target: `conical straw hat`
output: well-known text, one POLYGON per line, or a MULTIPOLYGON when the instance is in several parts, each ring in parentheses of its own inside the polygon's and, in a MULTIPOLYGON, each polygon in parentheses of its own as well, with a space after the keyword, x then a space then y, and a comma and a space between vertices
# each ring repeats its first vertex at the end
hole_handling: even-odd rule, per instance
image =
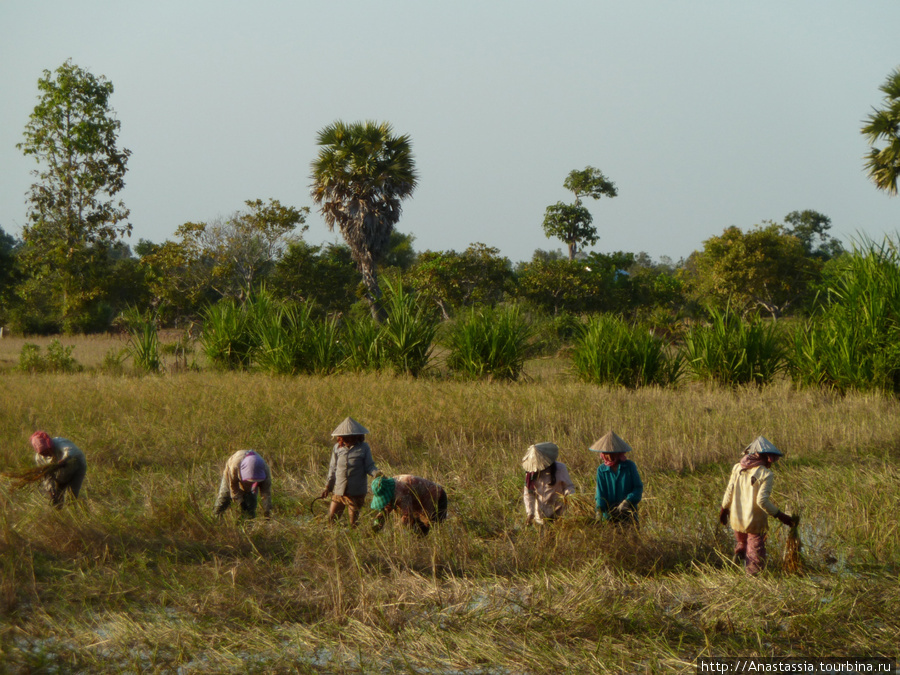
POLYGON ((626 442, 614 432, 610 431, 605 435, 594 443, 589 449, 594 452, 609 453, 626 453, 632 450, 628 443, 626 442))
POLYGON ((351 417, 347 416, 331 434, 332 437, 339 436, 346 436, 365 435, 370 432, 358 422, 351 417))
POLYGON ((558 445, 548 442, 534 444, 530 446, 526 454, 522 459, 522 467, 527 472, 533 472, 540 471, 548 467, 554 463, 558 456, 558 445))
POLYGON ((783 453, 777 449, 771 441, 762 436, 758 436, 755 440, 744 449, 743 454, 771 454, 779 456, 783 456, 783 453))

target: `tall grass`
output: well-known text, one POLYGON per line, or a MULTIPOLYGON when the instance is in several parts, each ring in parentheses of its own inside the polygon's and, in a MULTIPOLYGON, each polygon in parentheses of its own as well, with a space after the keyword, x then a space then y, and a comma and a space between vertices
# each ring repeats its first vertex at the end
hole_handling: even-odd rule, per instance
POLYGON ((161 353, 157 318, 149 313, 145 313, 134 307, 130 307, 121 313, 117 321, 125 329, 129 336, 124 351, 127 356, 132 359, 132 363, 135 369, 141 372, 152 373, 160 372, 161 364, 161 353))
POLYGON ((369 315, 363 315, 357 318, 348 318, 341 325, 340 339, 342 344, 343 361, 341 365, 342 370, 354 372, 369 372, 379 370, 385 366, 385 354, 381 326, 369 315))
POLYGON ((840 391, 876 389, 900 393, 900 254, 897 242, 888 238, 881 244, 867 241, 839 260, 843 265, 835 281, 824 293, 818 310, 807 323, 795 331, 790 359, 792 377, 803 385, 826 386, 840 391))
POLYGON ((400 282, 393 284, 385 280, 387 318, 381 327, 381 343, 385 360, 397 373, 410 375, 415 377, 422 373, 428 365, 433 351, 433 345, 439 321, 437 315, 430 309, 417 302, 415 296, 407 291, 400 282))
POLYGON ((278 374, 294 375, 300 373, 310 373, 326 374, 334 371, 341 362, 341 344, 338 338, 336 319, 320 320, 314 316, 312 303, 284 303, 270 307, 268 313, 255 313, 253 327, 257 342, 254 358, 256 365, 263 371, 278 374))
POLYGON ((645 328, 628 324, 620 318, 610 315, 600 315, 589 320, 576 340, 572 354, 573 366, 580 379, 595 384, 605 384, 633 388, 652 385, 666 386, 676 383, 681 376, 682 366, 680 355, 670 354, 665 342, 645 328))
POLYGON ((517 304, 494 308, 475 308, 457 320, 446 339, 449 350, 447 365, 450 370, 471 378, 487 377, 501 380, 516 381, 522 373, 526 359, 530 353, 530 344, 534 331, 517 304))
POLYGON ((203 329, 199 339, 203 352, 212 366, 221 370, 245 369, 250 366, 257 344, 257 336, 254 330, 254 317, 246 306, 240 304, 232 299, 220 301, 206 309, 203 314, 203 329))
POLYGON ((690 326, 685 332, 682 352, 687 366, 696 379, 731 386, 750 384, 760 386, 768 384, 787 367, 786 350, 783 337, 776 323, 768 323, 755 316, 744 318, 729 308, 722 311, 710 309, 711 323, 690 326))

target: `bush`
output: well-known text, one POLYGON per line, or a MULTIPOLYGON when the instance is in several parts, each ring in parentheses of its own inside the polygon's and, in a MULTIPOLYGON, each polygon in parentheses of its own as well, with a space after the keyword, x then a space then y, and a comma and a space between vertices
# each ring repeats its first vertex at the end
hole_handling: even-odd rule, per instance
POLYGON ((310 302, 300 304, 288 303, 278 305, 266 314, 257 314, 254 328, 257 345, 255 360, 258 366, 265 371, 280 374, 315 373, 324 374, 334 371, 341 362, 341 345, 338 339, 336 322, 332 319, 317 320, 314 316, 314 305, 310 302))
POLYGON ((450 354, 447 359, 447 365, 451 370, 472 378, 488 377, 513 381, 518 379, 524 367, 525 361, 530 352, 529 343, 533 333, 531 326, 522 314, 518 306, 513 305, 495 309, 488 308, 474 309, 455 323, 447 339, 450 354))
POLYGON ((82 367, 71 355, 75 345, 66 347, 57 340, 53 340, 47 347, 47 356, 42 355, 40 346, 29 343, 24 344, 19 357, 19 369, 29 373, 51 372, 63 372, 68 373, 81 371, 82 367))
POLYGON ((777 324, 764 322, 758 317, 744 319, 728 307, 723 311, 711 310, 711 324, 690 326, 685 333, 682 352, 687 366, 698 380, 716 382, 728 386, 748 384, 764 385, 770 383, 787 365, 785 348, 777 324))
POLYGON ((596 384, 606 384, 634 388, 651 385, 665 386, 677 383, 682 373, 682 362, 679 355, 670 355, 665 342, 646 328, 627 324, 619 318, 609 315, 600 315, 592 318, 585 327, 575 344, 573 352, 573 365, 579 377, 584 381, 596 384))
POLYGON ((343 359, 341 368, 345 370, 361 372, 378 370, 385 366, 386 359, 381 327, 368 313, 357 317, 352 317, 343 323, 341 339, 343 359))
POLYGON ((900 255, 897 242, 887 239, 881 246, 870 242, 837 260, 841 267, 825 290, 817 310, 809 321, 794 332, 790 361, 791 376, 800 385, 826 386, 842 392, 852 388, 862 390, 877 389, 900 393, 900 255))
POLYGON ((562 311, 554 315, 547 315, 539 311, 529 312, 534 336, 532 342, 532 353, 536 356, 552 356, 565 347, 572 344, 580 334, 584 327, 582 319, 577 315, 562 311))
POLYGON ((224 370, 237 370, 249 367, 258 344, 257 318, 265 316, 271 303, 267 295, 260 298, 248 300, 244 305, 240 305, 233 300, 222 300, 206 309, 203 314, 204 324, 200 341, 204 354, 214 367, 224 370))
POLYGON ((125 354, 130 357, 136 370, 151 373, 159 372, 161 365, 160 344, 156 317, 132 307, 122 312, 114 323, 124 326, 129 335, 129 339, 125 349, 125 354))
POLYGON ((433 311, 426 311, 416 300, 414 296, 405 291, 401 283, 394 285, 385 281, 388 292, 386 306, 388 317, 380 328, 385 360, 399 373, 417 376, 427 367, 433 349, 433 343, 437 330, 438 320, 433 311))

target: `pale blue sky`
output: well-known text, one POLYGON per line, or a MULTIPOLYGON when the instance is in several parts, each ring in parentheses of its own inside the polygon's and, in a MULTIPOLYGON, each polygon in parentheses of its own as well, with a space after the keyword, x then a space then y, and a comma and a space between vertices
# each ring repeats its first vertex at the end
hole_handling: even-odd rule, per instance
MULTIPOLYGON (((416 250, 462 250, 475 241, 494 246, 514 261, 529 259, 535 248, 565 248, 544 236, 541 226, 545 206, 572 198, 561 186, 569 170, 595 165, 619 186, 619 197, 588 203, 601 238, 593 251, 646 251, 653 256, 685 257, 730 224, 746 229, 794 210, 815 209, 833 219, 832 233, 847 242, 861 232, 877 238, 900 230, 900 201, 877 191, 861 170, 866 144, 859 131, 863 119, 881 100, 880 85, 900 61, 900 1, 815 0, 728 2, 721 0, 423 2, 358 0, 310 3, 265 1, 1 0, 0 5, 0 226, 17 236, 26 220, 25 195, 34 163, 15 148, 37 99, 37 79, 68 59, 115 84, 112 105, 122 125, 119 144, 133 151, 122 197, 131 209, 132 246, 140 237, 161 243, 183 222, 207 220, 242 208, 244 200, 275 198, 294 206, 312 206, 308 185, 316 131, 335 120, 386 120, 411 137, 421 180, 397 228, 414 235, 416 250)), ((336 239, 314 210, 307 239, 315 243, 336 239)))

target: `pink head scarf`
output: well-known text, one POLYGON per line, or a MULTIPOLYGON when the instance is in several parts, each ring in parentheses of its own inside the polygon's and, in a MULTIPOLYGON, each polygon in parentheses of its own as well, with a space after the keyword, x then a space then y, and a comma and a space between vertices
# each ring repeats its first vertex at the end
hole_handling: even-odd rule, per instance
POLYGON ((241 480, 253 483, 253 492, 257 490, 258 483, 263 482, 266 478, 266 466, 264 460, 253 451, 249 450, 241 462, 240 467, 240 476, 241 480))
POLYGON ((52 454, 53 447, 51 437, 44 431, 41 430, 34 432, 30 438, 30 441, 35 452, 43 456, 48 456, 52 454))

